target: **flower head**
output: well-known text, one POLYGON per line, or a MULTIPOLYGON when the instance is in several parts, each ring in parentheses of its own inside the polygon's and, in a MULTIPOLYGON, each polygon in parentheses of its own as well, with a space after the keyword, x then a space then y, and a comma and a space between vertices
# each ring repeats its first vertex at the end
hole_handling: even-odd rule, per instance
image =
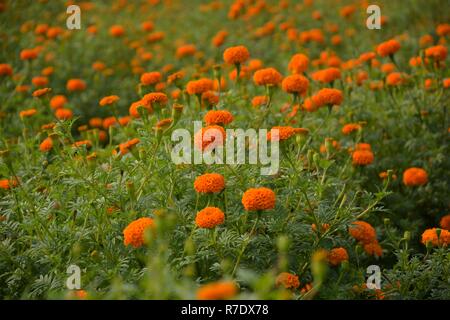
POLYGON ((225 219, 225 215, 224 215, 223 211, 218 208, 214 207, 207 207, 202 210, 198 212, 195 219, 196 225, 200 228, 211 229, 223 223, 225 219))
POLYGON ((217 282, 211 283, 201 286, 197 291, 197 300, 221 300, 228 299, 233 297, 238 293, 238 289, 235 283, 231 281, 221 281, 217 282))
POLYGON ((226 125, 232 122, 234 118, 232 114, 229 111, 225 110, 211 110, 206 113, 204 117, 204 120, 207 125, 226 125))
POLYGON ((282 81, 282 88, 285 92, 293 94, 303 95, 307 92, 309 84, 309 80, 305 77, 299 74, 296 74, 288 76, 282 81))
POLYGON ((244 194, 242 198, 242 203, 246 211, 252 211, 269 210, 275 208, 276 197, 274 192, 268 188, 263 187, 259 188, 252 188, 247 190, 244 194))
POLYGON ((245 46, 234 46, 236 47, 231 47, 226 49, 223 54, 223 58, 226 63, 235 65, 237 64, 241 64, 249 59, 250 55, 250 54, 248 50, 245 46))
POLYGON ((300 282, 298 276, 295 275, 287 272, 281 272, 277 277, 275 281, 276 285, 278 287, 282 286, 287 289, 296 289, 300 286, 300 282))
POLYGON ((278 85, 282 80, 282 75, 274 68, 264 68, 266 69, 261 69, 255 72, 253 76, 253 79, 256 85, 278 85))
POLYGON ((225 180, 223 176, 223 175, 215 173, 208 173, 197 177, 194 182, 194 186, 195 190, 199 193, 216 193, 220 192, 224 189, 225 185, 225 180))
POLYGON ((348 261, 349 257, 346 249, 342 247, 337 247, 339 248, 335 248, 328 252, 328 261, 332 266, 336 266, 340 264, 344 261, 348 261))
POLYGON ((349 227, 349 231, 350 235, 358 241, 359 241, 365 244, 368 243, 372 243, 375 239, 376 241, 376 232, 374 228, 368 223, 363 221, 356 221, 354 222, 353 222, 351 227, 349 227))
POLYGON ((154 220, 148 217, 144 217, 136 220, 132 222, 123 230, 124 240, 124 244, 127 246, 131 244, 133 247, 137 248, 141 247, 144 243, 144 235, 146 231, 150 228, 154 227, 154 220))
POLYGON ((427 172, 423 169, 421 168, 413 167, 404 171, 403 176, 403 183, 407 186, 418 186, 425 185, 428 181, 428 176, 427 172))
POLYGON ((115 95, 110 95, 112 96, 107 96, 101 99, 99 103, 101 105, 99 106, 104 106, 113 104, 119 100, 120 99, 119 96, 115 95))
POLYGON ((378 45, 377 49, 376 50, 379 56, 380 55, 382 57, 389 56, 387 55, 392 55, 400 49, 400 44, 397 40, 393 39, 392 39, 378 45))

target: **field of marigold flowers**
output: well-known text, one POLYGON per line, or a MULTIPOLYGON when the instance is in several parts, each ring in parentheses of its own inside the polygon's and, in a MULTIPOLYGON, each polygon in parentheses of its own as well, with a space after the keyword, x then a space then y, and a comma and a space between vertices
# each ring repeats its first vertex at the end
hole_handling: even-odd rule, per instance
POLYGON ((190 0, 32 1, 0 0, 0 298, 10 299, 450 299, 449 115, 450 81, 448 46, 450 39, 449 3, 444 0, 379 1, 355 0, 190 0), (178 131, 189 135, 184 150, 218 156, 225 145, 239 135, 238 129, 255 129, 260 138, 256 142, 243 136, 243 151, 255 151, 266 142, 274 170, 263 175, 264 162, 229 162, 239 151, 226 149, 227 162, 192 161, 190 154, 178 163, 173 156, 179 141, 173 138, 178 131), (367 28, 367 7, 373 3, 381 8, 380 29, 367 28), (80 29, 67 27, 79 17, 80 29), (78 5, 76 13, 66 13, 69 5, 78 5))

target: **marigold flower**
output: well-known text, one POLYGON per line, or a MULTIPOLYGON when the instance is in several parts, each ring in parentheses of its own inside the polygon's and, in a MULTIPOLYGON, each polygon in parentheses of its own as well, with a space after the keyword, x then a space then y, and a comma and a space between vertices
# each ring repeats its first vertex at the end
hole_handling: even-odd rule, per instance
POLYGON ((207 91, 203 93, 202 92, 201 99, 210 109, 213 106, 217 105, 219 102, 219 95, 214 91, 207 91))
POLYGON ((380 55, 382 57, 389 56, 387 55, 392 55, 397 52, 400 48, 401 47, 399 42, 396 40, 395 39, 391 39, 378 45, 377 50, 376 50, 379 56, 380 55))
POLYGON ((250 56, 250 54, 247 48, 246 47, 241 45, 242 46, 237 46, 228 48, 224 51, 223 56, 224 61, 229 64, 235 64, 233 65, 241 64, 248 60, 250 56))
POLYGON ((206 207, 197 213, 195 220, 196 224, 199 228, 211 229, 223 223, 225 219, 225 215, 224 215, 223 211, 216 207, 206 207))
POLYGON ((197 291, 197 300, 221 300, 228 299, 233 297, 238 293, 238 289, 235 283, 231 281, 221 281, 207 284, 200 287, 197 291))
POLYGON ((353 165, 358 166, 365 166, 370 164, 373 162, 374 158, 372 151, 368 150, 357 150, 352 153, 352 161, 353 165))
POLYGON ((79 79, 69 79, 66 85, 67 90, 70 91, 82 91, 86 89, 86 84, 83 80, 79 79))
POLYGON ((162 107, 166 105, 168 101, 168 98, 166 94, 159 92, 152 92, 145 95, 144 96, 141 101, 146 105, 150 105, 153 109, 156 107, 162 107))
POLYGON ((288 139, 294 135, 299 134, 306 134, 310 131, 309 130, 302 128, 296 128, 289 126, 274 126, 267 134, 267 140, 271 140, 272 136, 271 131, 274 130, 278 130, 278 136, 279 140, 283 141, 288 139))
POLYGON ((47 138, 43 140, 44 141, 40 144, 39 148, 41 152, 49 152, 53 147, 53 142, 52 138, 48 137, 47 138))
POLYGON ((367 53, 363 53, 359 56, 359 60, 362 62, 369 62, 374 59, 375 59, 376 55, 374 52, 365 52, 367 53))
POLYGON ((155 129, 159 130, 163 130, 168 128, 173 122, 173 119, 171 118, 165 118, 167 119, 163 119, 157 122, 155 126, 155 129))
POLYGON ((313 101, 314 105, 318 107, 326 105, 330 106, 335 105, 339 105, 341 104, 343 100, 343 96, 342 91, 338 90, 339 89, 328 88, 324 88, 320 90, 312 97, 312 103, 313 101))
POLYGON ((78 148, 84 146, 87 148, 93 147, 92 146, 92 142, 89 140, 79 140, 81 141, 77 141, 71 145, 75 148, 78 148))
POLYGON ((302 95, 303 95, 307 92, 309 84, 309 80, 305 77, 299 74, 295 74, 293 75, 287 76, 282 82, 282 88, 285 92, 293 94, 302 95))
POLYGON ((450 231, 450 214, 446 214, 448 215, 443 216, 440 221, 440 224, 441 228, 445 229, 450 231))
POLYGON ((266 105, 268 103, 269 99, 267 96, 255 96, 254 98, 253 96, 252 103, 251 101, 253 107, 257 108, 261 106, 266 105))
POLYGON ((222 191, 225 187, 225 181, 224 177, 220 174, 214 173, 208 173, 197 177, 194 182, 194 187, 197 193, 217 193, 222 191))
POLYGON ((213 86, 214 86, 212 79, 202 78, 201 79, 189 81, 187 84, 186 90, 189 95, 194 95, 194 94, 198 95, 203 93, 207 91, 213 90, 213 86))
POLYGON ((196 46, 191 44, 187 44, 189 45, 184 45, 177 48, 176 55, 177 58, 182 58, 188 56, 193 56, 197 51, 196 46))
POLYGON ((439 36, 443 37, 450 34, 450 24, 446 23, 442 24, 439 24, 436 28, 436 32, 439 36))
POLYGON ((37 112, 37 110, 33 108, 31 109, 24 110, 19 112, 19 116, 22 118, 30 117, 36 114, 37 112))
POLYGON ((253 78, 254 81, 256 85, 278 85, 282 80, 282 75, 274 68, 264 68, 266 69, 261 69, 255 72, 253 78))
POLYGON ((102 125, 104 129, 108 129, 109 127, 113 126, 118 123, 118 120, 114 117, 108 117, 104 119, 103 120, 102 125))
POLYGON ((55 115, 57 119, 62 120, 68 120, 72 118, 73 117, 73 113, 72 110, 65 108, 60 108, 55 110, 55 115))
POLYGON ((351 133, 362 129, 362 126, 360 124, 354 123, 350 123, 345 125, 344 125, 341 131, 344 135, 348 135, 351 134, 351 133))
POLYGON ((276 286, 278 287, 282 286, 287 289, 296 289, 300 286, 300 282, 298 276, 295 275, 287 272, 281 272, 277 277, 275 281, 276 286))
POLYGON ((37 87, 42 87, 47 85, 49 81, 47 77, 42 76, 32 77, 32 84, 37 87))
POLYGON ((0 189, 8 190, 12 188, 17 186, 18 184, 18 180, 14 178, 12 179, 1 179, 0 182, 0 189))
POLYGON ((63 95, 57 95, 53 97, 52 97, 50 101, 50 106, 52 109, 56 109, 63 108, 66 103, 68 102, 67 98, 63 95))
POLYGON ((36 59, 40 51, 35 48, 32 49, 25 49, 20 52, 20 59, 23 60, 31 60, 36 59))
POLYGON ((32 93, 33 97, 40 97, 45 95, 51 91, 53 89, 49 88, 44 88, 36 90, 32 93))
POLYGON ((353 238, 362 243, 365 244, 371 243, 376 240, 376 232, 374 228, 368 223, 363 221, 356 221, 351 224, 353 225, 349 227, 349 233, 353 238))
POLYGON ((403 181, 404 185, 409 186, 418 186, 425 185, 428 181, 428 176, 427 172, 423 169, 422 168, 412 167, 404 171, 403 176, 403 181))
POLYGON ((445 46, 441 45, 437 45, 426 49, 425 52, 425 56, 429 58, 432 58, 437 61, 443 61, 446 59, 448 52, 447 48, 445 46))
POLYGON ((216 47, 220 47, 225 41, 227 36, 228 36, 228 32, 223 30, 221 31, 220 31, 214 36, 212 40, 212 44, 216 47))
POLYGON ((323 83, 330 83, 336 80, 341 78, 341 72, 339 69, 335 68, 327 68, 329 69, 325 69, 314 72, 311 76, 313 80, 323 83))
POLYGON ((141 100, 140 100, 131 104, 131 105, 129 109, 129 113, 132 117, 136 118, 140 118, 141 116, 140 111, 139 113, 139 108, 143 108, 147 110, 148 113, 152 113, 153 111, 152 107, 151 106, 146 104, 141 100))
POLYGON ((89 120, 89 125, 94 128, 98 128, 102 127, 102 123, 103 121, 102 119, 98 117, 94 117, 89 120))
POLYGON ((386 81, 387 85, 394 86, 401 84, 404 82, 404 78, 401 73, 397 72, 392 72, 394 73, 390 73, 386 78, 386 81))
POLYGON ((377 240, 373 240, 373 241, 366 243, 364 243, 363 249, 368 255, 373 256, 381 257, 382 255, 382 249, 377 240))
POLYGON ((154 29, 154 25, 153 22, 149 21, 145 21, 141 23, 141 27, 143 31, 150 32, 154 29))
POLYGON ((306 55, 302 54, 295 54, 291 59, 288 65, 288 70, 293 74, 300 74, 306 71, 308 67, 309 61, 308 57, 306 55))
POLYGON ((134 138, 124 143, 121 143, 119 146, 120 151, 122 155, 124 155, 128 153, 132 148, 140 142, 141 141, 137 138, 134 138))
POLYGON ((269 210, 275 207, 276 198, 275 194, 272 190, 268 188, 263 187, 261 188, 252 188, 247 190, 244 194, 242 198, 242 203, 246 211, 252 211, 269 210))
POLYGON ((443 87, 446 88, 450 88, 450 78, 447 78, 443 80, 443 87))
POLYGON ((217 146, 221 146, 225 143, 226 133, 223 127, 216 125, 211 125, 206 127, 205 127, 200 130, 195 134, 194 139, 194 143, 197 148, 201 150, 211 150, 217 146))
POLYGON ((141 84, 146 86, 150 85, 154 85, 160 82, 162 78, 162 76, 160 72, 158 72, 154 71, 156 72, 151 72, 143 73, 140 78, 140 80, 141 84))
POLYGON ((11 66, 9 64, 5 64, 3 63, 1 64, 0 65, 0 76, 11 76, 13 74, 13 70, 11 66))
POLYGON ((430 243, 434 246, 446 246, 450 244, 450 233, 448 230, 436 228, 432 228, 424 231, 422 235, 422 243, 426 245, 430 243))
POLYGON ((225 110, 211 110, 206 113, 204 117, 204 120, 207 125, 226 125, 232 122, 234 118, 233 117, 233 116, 229 111, 225 110))
POLYGON ((120 99, 119 96, 115 95, 110 95, 112 96, 107 96, 101 99, 99 103, 101 105, 99 106, 104 106, 113 104, 119 100, 120 99))
POLYGON ((327 257, 328 261, 332 266, 336 266, 340 264, 344 261, 348 261, 349 257, 346 249, 342 247, 337 247, 339 248, 335 248, 328 252, 328 256, 327 257))
POLYGON ((259 59, 253 59, 249 61, 248 66, 247 66, 249 71, 252 72, 259 70, 263 68, 263 62, 259 59))
POLYGON ((125 29, 120 25, 114 25, 110 27, 109 32, 111 36, 116 37, 120 37, 124 35, 125 33, 125 29))
POLYGON ((132 245, 135 249, 141 247, 144 243, 144 235, 147 230, 154 227, 154 220, 148 217, 144 217, 133 221, 123 230, 124 240, 124 246, 132 245))

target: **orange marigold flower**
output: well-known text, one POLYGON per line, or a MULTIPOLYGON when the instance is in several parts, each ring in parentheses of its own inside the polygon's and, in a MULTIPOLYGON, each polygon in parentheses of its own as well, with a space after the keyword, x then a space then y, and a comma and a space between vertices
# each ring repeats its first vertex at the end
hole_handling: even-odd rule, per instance
POLYGON ((137 138, 134 138, 124 143, 121 143, 119 146, 120 151, 122 155, 124 155, 128 153, 132 148, 140 142, 141 141, 137 138))
POLYGON ((101 99, 99 103, 101 105, 99 106, 104 106, 113 104, 119 100, 120 99, 119 96, 115 95, 110 95, 112 96, 107 96, 101 99))
POLYGON ((194 187, 197 193, 217 193, 222 191, 225 187, 225 181, 224 177, 220 174, 214 173, 208 173, 197 177, 194 182, 194 187))
POLYGON ((165 118, 167 119, 163 119, 157 122, 155 126, 155 129, 160 130, 166 129, 167 128, 172 124, 173 120, 172 118, 165 118))
POLYGON ((194 94, 198 95, 203 93, 207 91, 213 90, 214 83, 211 79, 203 78, 201 78, 201 79, 189 81, 186 88, 188 94, 190 95, 194 95, 194 94))
POLYGON ((376 55, 374 52, 365 52, 367 53, 363 53, 359 56, 359 60, 362 62, 369 62, 374 59, 375 59, 376 55))
POLYGON ((446 88, 450 88, 450 78, 447 78, 443 80, 443 87, 446 88))
POLYGON ((66 85, 67 90, 70 91, 82 91, 86 89, 86 84, 83 80, 79 79, 69 79, 66 85))
POLYGON ((53 147, 53 142, 52 138, 48 137, 40 144, 39 148, 41 152, 49 152, 53 147))
POLYGON ((8 190, 12 188, 17 186, 18 184, 18 180, 15 178, 11 179, 1 179, 0 182, 0 189, 8 190))
POLYGON ((195 220, 196 224, 199 228, 211 229, 223 223, 225 219, 225 215, 224 215, 223 211, 216 207, 206 207, 197 213, 195 220))
POLYGON ((368 143, 359 143, 357 144, 356 145, 355 150, 366 151, 371 151, 372 149, 371 150, 371 145, 368 143))
POLYGON ((271 131, 274 130, 278 130, 278 139, 282 141, 282 140, 286 140, 296 134, 306 134, 310 131, 309 130, 302 128, 296 128, 289 126, 274 126, 267 134, 267 140, 271 140, 272 136, 271 131))
POLYGON ((154 28, 154 26, 153 22, 149 21, 145 21, 141 23, 141 27, 143 31, 151 32, 154 28))
POLYGON ((291 59, 288 65, 288 69, 291 73, 295 74, 299 74, 304 72, 308 69, 309 60, 307 56, 303 54, 295 54, 291 59))
POLYGON ((363 128, 362 127, 360 124, 354 123, 351 123, 344 125, 341 131, 344 135, 348 135, 351 134, 351 133, 359 130, 363 128))
POLYGON ((52 109, 56 109, 63 108, 66 103, 68 102, 67 98, 63 95, 57 95, 53 97, 52 98, 50 101, 50 106, 52 109))
POLYGON ((179 71, 172 74, 167 77, 167 82, 170 83, 175 83, 179 80, 185 77, 185 72, 183 71, 179 71))
POLYGON ((338 247, 333 249, 329 252, 327 257, 328 261, 332 266, 336 266, 340 264, 344 261, 348 261, 349 257, 346 249, 342 247, 338 247))
POLYGON ((110 27, 109 32, 111 36, 116 37, 120 37, 124 35, 125 33, 125 29, 120 25, 114 25, 110 27))
POLYGON ((204 117, 204 120, 207 125, 226 125, 232 122, 234 118, 233 117, 233 116, 229 111, 225 110, 211 110, 206 113, 204 117))
POLYGON ((221 281, 207 284, 200 287, 197 291, 197 300, 221 300, 228 299, 233 297, 238 293, 238 289, 235 283, 231 281, 221 281))
POLYGON ((148 217, 144 217, 133 221, 123 230, 124 240, 124 246, 132 245, 135 249, 141 247, 144 243, 144 235, 147 230, 154 227, 154 220, 148 217))
POLYGON ((300 286, 300 282, 298 276, 295 275, 287 272, 281 272, 277 277, 275 281, 276 286, 278 287, 282 286, 287 289, 296 289, 300 286))
POLYGON ((403 176, 403 183, 407 186, 418 186, 425 185, 428 181, 428 176, 427 172, 423 169, 422 168, 412 167, 404 171, 403 176))
POLYGON ((216 125, 212 125, 203 128, 196 133, 194 137, 194 141, 195 145, 198 149, 205 150, 211 150, 217 146, 221 146, 225 143, 226 133, 223 127, 216 125))
POLYGON ((113 126, 118 123, 117 119, 114 117, 108 117, 104 119, 103 120, 102 125, 104 129, 108 129, 109 127, 113 126))
POLYGON ((446 23, 442 24, 439 24, 436 28, 436 33, 440 36, 442 37, 450 34, 450 24, 446 23))
POLYGON ((381 66, 381 71, 384 73, 388 74, 394 71, 396 68, 395 64, 391 63, 386 63, 381 66))
POLYGON ((392 72, 394 73, 390 73, 386 78, 386 83, 391 86, 395 86, 403 83, 404 82, 404 78, 402 74, 398 72, 392 72))
POLYGON ((31 60, 36 59, 39 53, 39 49, 38 51, 35 47, 34 49, 25 49, 20 52, 20 59, 23 60, 31 60))
POLYGON ((9 64, 5 64, 3 63, 1 64, 0 65, 0 76, 11 76, 13 74, 13 70, 11 66, 9 64))
POLYGON ((309 80, 305 77, 299 74, 296 74, 288 76, 282 81, 282 88, 285 92, 293 94, 303 95, 307 92, 309 84, 309 80))
POLYGON ((221 31, 220 31, 214 36, 212 40, 212 44, 216 47, 220 47, 225 41, 227 36, 228 36, 228 32, 223 30, 221 31))
POLYGON ((197 51, 196 46, 192 44, 187 44, 189 45, 184 45, 177 48, 176 55, 177 58, 182 58, 188 56, 193 56, 197 51))
POLYGON ((92 147, 92 142, 89 140, 79 140, 81 141, 77 141, 71 145, 76 148, 83 146, 86 146, 84 147, 88 148, 92 147))
POLYGON ((249 51, 246 47, 241 45, 242 46, 237 46, 228 48, 224 51, 223 56, 224 61, 229 64, 235 64, 233 65, 241 64, 249 59, 250 55, 249 51))
POLYGON ((47 77, 42 76, 32 77, 32 84, 37 87, 42 87, 47 85, 49 81, 47 77))
POLYGON ((445 229, 450 231, 450 214, 446 214, 448 215, 443 216, 440 221, 440 224, 441 228, 445 229))
POLYGON ((218 104, 219 102, 219 94, 214 91, 207 91, 203 93, 202 92, 201 99, 202 101, 207 104, 208 108, 210 108, 213 106, 218 104))
POLYGON ((254 98, 253 96, 252 103, 251 101, 253 107, 257 108, 261 106, 266 105, 268 103, 269 99, 267 96, 255 96, 254 98))
POLYGON ((248 70, 252 72, 256 71, 262 68, 263 68, 263 62, 259 59, 253 59, 249 61, 248 66, 248 70))
POLYGON ((448 230, 436 228, 432 228, 424 231, 422 235, 422 243, 426 245, 427 243, 431 243, 434 246, 446 246, 450 244, 450 233, 448 230))
POLYGON ((312 97, 312 102, 318 107, 326 105, 332 106, 333 105, 339 105, 341 104, 343 100, 343 96, 342 91, 338 90, 339 89, 328 88, 324 88, 320 90, 312 97))
POLYGON ((261 69, 255 72, 253 76, 253 79, 256 85, 278 85, 282 80, 282 75, 274 68, 264 68, 266 69, 261 69))
POLYGON ((94 117, 89 120, 89 125, 94 128, 98 128, 102 127, 102 123, 103 121, 102 119, 98 117, 94 117))
POLYGON ((152 92, 145 95, 144 96, 141 101, 146 105, 150 105, 153 108, 158 107, 162 107, 166 105, 168 101, 168 98, 166 94, 159 92, 152 92))
POLYGON ((56 118, 60 120, 68 120, 72 118, 73 117, 73 113, 71 109, 63 108, 58 108, 60 109, 56 109, 55 114, 56 118))
POLYGON ((139 108, 143 108, 147 110, 148 113, 152 113, 152 111, 153 111, 151 106, 146 104, 141 100, 140 100, 131 104, 130 108, 129 109, 129 113, 132 117, 136 118, 140 118, 141 116, 140 111, 139 113, 139 108))
POLYGON ((363 248, 366 253, 371 256, 375 256, 380 257, 382 256, 382 249, 377 240, 373 240, 373 241, 364 244, 363 248))
POLYGON ((154 85, 160 82, 162 78, 162 76, 160 72, 154 71, 156 72, 151 72, 143 73, 140 78, 140 81, 142 85, 154 85))
POLYGON ((323 83, 330 83, 336 80, 341 78, 341 72, 339 69, 335 68, 329 68, 321 70, 320 70, 313 73, 311 76, 313 80, 323 83))
POLYGON ((376 232, 374 228, 368 223, 363 221, 356 221, 354 222, 353 222, 351 227, 349 227, 349 234, 358 241, 363 243, 364 244, 372 243, 372 242, 376 240, 376 232))
POLYGON ((44 88, 36 90, 32 93, 33 97, 40 97, 47 94, 48 93, 53 89, 50 88, 44 88))
POLYGON ((244 194, 242 198, 242 203, 246 211, 252 211, 269 210, 275 208, 276 197, 274 191, 268 188, 263 187, 259 188, 252 188, 247 190, 244 194))
POLYGON ((374 158, 372 151, 368 150, 357 150, 352 153, 352 161, 353 165, 358 166, 365 166, 370 164, 373 162, 374 158))
POLYGON ((33 108, 31 109, 24 110, 19 112, 19 115, 21 118, 30 117, 36 114, 37 112, 37 110, 33 108))
POLYGON ((378 45, 377 50, 376 50, 378 54, 379 55, 383 57, 390 55, 392 55, 397 52, 400 48, 401 47, 399 42, 397 40, 393 39, 392 39, 378 45))
POLYGON ((432 58, 439 61, 443 61, 446 59, 448 52, 447 48, 445 46, 441 45, 437 45, 426 49, 425 52, 425 56, 429 58, 432 58))

